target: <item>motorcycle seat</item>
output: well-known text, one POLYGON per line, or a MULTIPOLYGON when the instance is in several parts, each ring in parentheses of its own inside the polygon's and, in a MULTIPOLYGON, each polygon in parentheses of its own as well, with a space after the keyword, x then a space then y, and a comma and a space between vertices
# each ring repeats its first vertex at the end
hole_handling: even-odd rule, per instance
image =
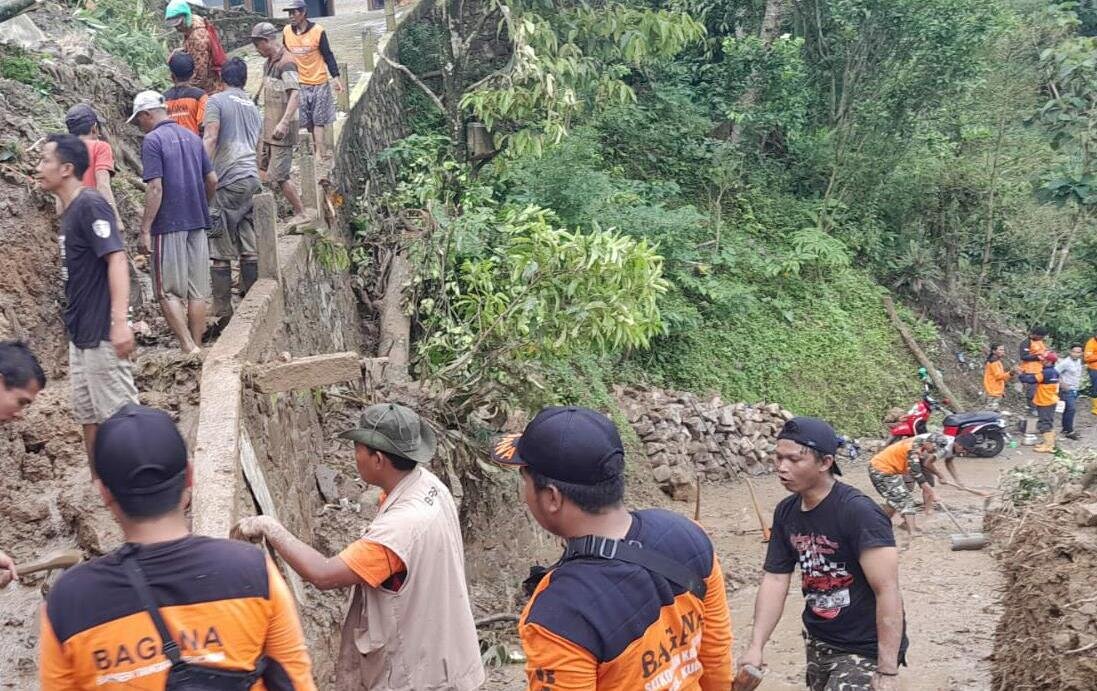
POLYGON ((974 411, 976 412, 958 413, 951 414, 945 417, 943 422, 944 426, 960 427, 968 425, 992 422, 996 422, 1001 419, 1001 413, 994 411, 974 411))

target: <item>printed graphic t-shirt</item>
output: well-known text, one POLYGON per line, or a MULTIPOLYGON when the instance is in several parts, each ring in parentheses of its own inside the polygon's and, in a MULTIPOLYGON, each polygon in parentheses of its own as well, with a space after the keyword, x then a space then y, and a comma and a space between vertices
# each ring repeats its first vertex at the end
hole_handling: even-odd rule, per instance
MULTIPOLYGON (((837 481, 827 497, 810 511, 802 511, 799 494, 787 497, 775 508, 771 538, 764 565, 764 571, 781 574, 790 573, 799 565, 802 577, 802 590, 805 600, 803 624, 811 636, 838 649, 875 658, 878 652, 875 596, 859 563, 860 553, 871 548, 895 546, 891 522, 878 505, 855 488, 837 481)), ((898 659, 903 662, 908 642, 904 631, 898 659)))
POLYGON ((101 341, 109 340, 110 324, 110 294, 105 257, 113 252, 124 251, 123 243, 117 231, 115 213, 107 201, 96 190, 84 188, 72 201, 61 217, 59 242, 60 246, 62 278, 66 299, 64 319, 70 340, 76 347, 84 349, 98 347, 101 341))

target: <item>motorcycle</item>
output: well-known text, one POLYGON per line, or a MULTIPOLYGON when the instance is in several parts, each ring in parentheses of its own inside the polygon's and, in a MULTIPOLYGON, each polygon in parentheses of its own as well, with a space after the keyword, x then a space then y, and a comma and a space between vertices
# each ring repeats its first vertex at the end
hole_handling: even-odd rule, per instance
POLYGON ((923 396, 911 409, 889 428, 888 446, 901 439, 922 434, 928 431, 928 421, 933 412, 939 410, 946 414, 943 423, 943 433, 953 439, 963 438, 963 442, 957 442, 957 451, 969 453, 980 458, 996 457, 1004 448, 1009 435, 1006 431, 1006 423, 1000 412, 988 410, 963 413, 957 413, 948 408, 950 401, 945 399, 939 401, 932 396, 928 375, 920 370, 919 374, 923 381, 923 396))

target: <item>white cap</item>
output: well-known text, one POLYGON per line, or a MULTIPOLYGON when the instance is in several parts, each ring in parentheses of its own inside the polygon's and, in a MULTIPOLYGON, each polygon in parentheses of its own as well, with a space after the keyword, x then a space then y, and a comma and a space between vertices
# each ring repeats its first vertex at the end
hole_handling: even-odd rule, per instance
POLYGON ((159 92, 152 90, 146 90, 137 94, 133 103, 133 111, 127 122, 132 122, 139 113, 149 110, 160 108, 167 108, 163 96, 159 92))

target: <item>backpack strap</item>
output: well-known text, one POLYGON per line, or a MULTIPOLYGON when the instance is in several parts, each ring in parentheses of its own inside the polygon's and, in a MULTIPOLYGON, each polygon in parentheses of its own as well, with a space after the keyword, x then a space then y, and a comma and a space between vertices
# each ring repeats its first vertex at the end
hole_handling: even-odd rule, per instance
POLYGON ((171 635, 160 613, 159 608, 136 558, 136 549, 131 545, 127 545, 121 554, 124 570, 131 586, 137 593, 142 606, 148 613, 152 619, 159 635, 164 653, 175 667, 183 663, 179 647, 171 635))
POLYGON ((591 535, 569 539, 560 564, 573 559, 586 558, 616 560, 640 566, 687 590, 700 599, 704 599, 707 589, 705 582, 686 566, 657 551, 643 548, 642 544, 636 541, 619 540, 591 535))

